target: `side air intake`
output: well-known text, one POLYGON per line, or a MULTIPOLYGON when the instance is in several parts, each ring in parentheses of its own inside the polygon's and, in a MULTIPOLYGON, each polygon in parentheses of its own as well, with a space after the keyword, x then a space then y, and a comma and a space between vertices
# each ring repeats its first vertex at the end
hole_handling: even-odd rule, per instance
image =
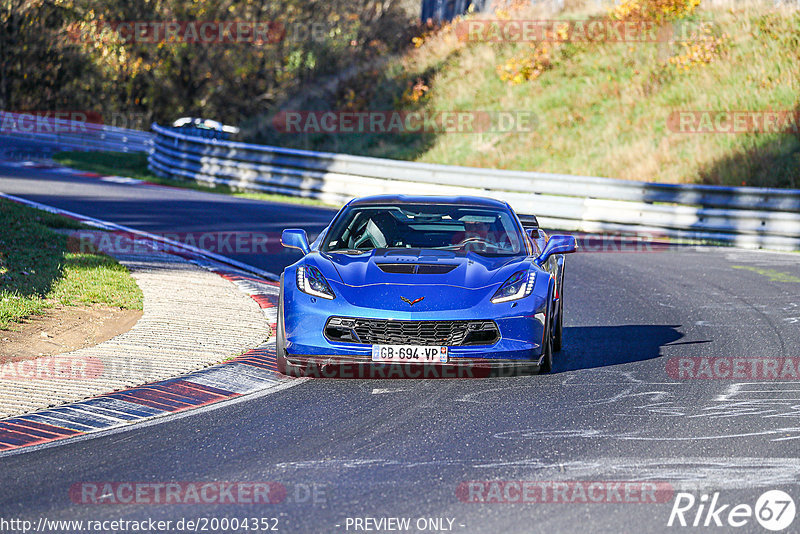
POLYGON ((376 264, 383 272, 391 274, 447 274, 458 266, 454 264, 421 264, 401 263, 397 264, 391 263, 376 264))

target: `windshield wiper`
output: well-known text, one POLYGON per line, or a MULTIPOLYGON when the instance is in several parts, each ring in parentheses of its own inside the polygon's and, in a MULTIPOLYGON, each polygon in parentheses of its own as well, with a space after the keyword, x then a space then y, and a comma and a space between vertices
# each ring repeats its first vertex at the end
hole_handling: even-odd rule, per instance
POLYGON ((326 252, 330 254, 336 253, 345 254, 359 254, 368 253, 371 249, 338 249, 334 250, 330 250, 326 252))

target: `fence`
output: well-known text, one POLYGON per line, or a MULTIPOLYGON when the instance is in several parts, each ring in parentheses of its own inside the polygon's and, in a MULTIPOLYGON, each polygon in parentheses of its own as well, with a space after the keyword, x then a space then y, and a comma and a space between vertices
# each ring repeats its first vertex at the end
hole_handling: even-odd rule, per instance
POLYGON ((0 110, 0 136, 24 140, 32 140, 66 150, 101 150, 125 152, 148 152, 152 147, 153 133, 116 127, 96 123, 38 116, 34 114, 4 112, 0 110))
POLYGON ((194 137, 154 124, 154 149, 149 158, 150 170, 163 177, 191 180, 208 184, 222 184, 247 190, 313 198, 339 204, 355 196, 404 193, 442 195, 481 195, 506 200, 520 214, 536 214, 544 228, 591 232, 616 232, 725 242, 739 246, 800 251, 800 190, 665 184, 532 172, 495 170, 419 163, 272 147, 194 137))

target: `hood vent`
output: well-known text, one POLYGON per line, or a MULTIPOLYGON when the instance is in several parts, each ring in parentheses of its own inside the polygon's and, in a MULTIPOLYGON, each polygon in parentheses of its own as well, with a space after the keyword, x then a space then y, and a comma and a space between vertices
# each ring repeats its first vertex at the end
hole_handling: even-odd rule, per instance
POLYGON ((397 264, 391 263, 382 263, 377 265, 384 273, 395 274, 447 274, 456 268, 457 264, 424 264, 402 263, 397 264))

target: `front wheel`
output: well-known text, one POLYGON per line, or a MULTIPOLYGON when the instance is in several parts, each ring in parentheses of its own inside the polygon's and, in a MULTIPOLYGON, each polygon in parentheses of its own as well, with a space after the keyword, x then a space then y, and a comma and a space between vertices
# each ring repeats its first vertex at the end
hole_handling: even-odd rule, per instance
POLYGON ((279 298, 277 310, 276 333, 276 358, 278 371, 286 376, 287 373, 287 365, 285 344, 286 344, 284 327, 283 312, 283 276, 282 274, 280 285, 279 298))
POLYGON ((276 325, 276 358, 278 371, 286 376, 303 377, 303 368, 299 367, 288 362, 287 358, 284 313, 284 308, 283 303, 284 299, 283 282, 283 276, 282 274, 279 296, 277 324, 276 325))
POLYGON ((562 264, 558 287, 558 294, 559 298, 558 307, 558 315, 555 328, 553 343, 553 348, 554 352, 558 352, 562 349, 563 339, 563 325, 564 303, 564 265, 562 264))
POLYGON ((552 301, 552 297, 548 297, 548 312, 545 318, 546 324, 543 339, 543 355, 540 366, 539 374, 543 374, 551 372, 553 364, 553 334, 552 327, 553 320, 552 315, 553 311, 551 303, 552 301))

